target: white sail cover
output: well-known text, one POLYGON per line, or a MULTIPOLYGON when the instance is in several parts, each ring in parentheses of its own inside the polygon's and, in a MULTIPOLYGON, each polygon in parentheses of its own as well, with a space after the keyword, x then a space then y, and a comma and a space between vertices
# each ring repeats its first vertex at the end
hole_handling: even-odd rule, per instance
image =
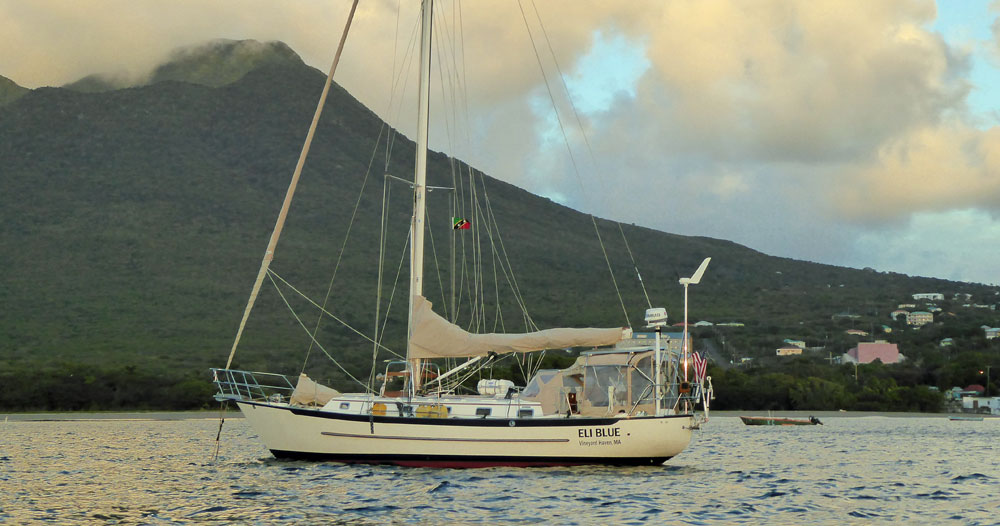
POLYGON ((316 405, 323 406, 333 398, 342 395, 339 391, 316 382, 309 378, 305 373, 301 373, 299 379, 290 399, 290 403, 301 405, 316 405))
POLYGON ((623 328, 555 328, 529 333, 507 334, 494 333, 476 334, 470 333, 449 322, 432 310, 432 303, 422 296, 415 296, 414 303, 412 333, 409 350, 409 359, 486 356, 491 351, 500 354, 515 352, 526 352, 582 346, 603 346, 612 345, 623 339, 623 328))

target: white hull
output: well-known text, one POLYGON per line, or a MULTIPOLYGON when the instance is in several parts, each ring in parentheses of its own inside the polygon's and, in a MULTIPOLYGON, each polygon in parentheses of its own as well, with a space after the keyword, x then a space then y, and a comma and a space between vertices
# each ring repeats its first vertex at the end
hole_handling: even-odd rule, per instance
POLYGON ((492 418, 428 418, 348 414, 293 407, 287 405, 242 401, 237 403, 249 423, 275 457, 362 463, 389 463, 403 465, 453 467, 569 465, 580 464, 638 465, 660 464, 680 453, 690 442, 694 416, 689 414, 654 417, 615 418, 563 417, 514 419, 492 418))

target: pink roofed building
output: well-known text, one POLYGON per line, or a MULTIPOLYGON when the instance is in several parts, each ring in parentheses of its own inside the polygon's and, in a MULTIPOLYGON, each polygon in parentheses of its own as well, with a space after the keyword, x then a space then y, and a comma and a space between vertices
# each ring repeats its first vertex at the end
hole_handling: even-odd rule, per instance
POLYGON ((853 348, 843 355, 843 363, 859 363, 864 364, 879 360, 885 364, 892 364, 901 362, 905 360, 905 356, 900 353, 896 344, 881 341, 877 342, 864 342, 853 348))

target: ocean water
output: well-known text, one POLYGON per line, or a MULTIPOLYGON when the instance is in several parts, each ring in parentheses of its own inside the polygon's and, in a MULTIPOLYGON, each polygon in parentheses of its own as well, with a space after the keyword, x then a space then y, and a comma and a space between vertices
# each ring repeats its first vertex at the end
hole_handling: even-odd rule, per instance
POLYGON ((714 417, 696 435, 687 450, 661 467, 501 468, 457 470, 366 466, 274 460, 242 419, 228 417, 223 428, 218 460, 212 462, 218 419, 175 417, 161 418, 95 418, 53 421, 0 420, 0 524, 487 524, 807 524, 1000 524, 1000 419, 977 422, 949 421, 946 417, 824 416, 824 426, 747 427, 734 417, 714 417))

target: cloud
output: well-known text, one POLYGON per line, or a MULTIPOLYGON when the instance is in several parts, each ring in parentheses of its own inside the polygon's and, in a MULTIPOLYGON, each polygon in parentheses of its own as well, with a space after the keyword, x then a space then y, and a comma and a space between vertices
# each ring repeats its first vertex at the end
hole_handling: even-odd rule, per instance
POLYGON ((969 86, 957 79, 953 71, 967 66, 947 48, 941 38, 922 28, 934 17, 934 4, 929 2, 890 1, 848 6, 835 0, 810 2, 671 2, 648 29, 652 38, 650 52, 654 67, 646 82, 665 92, 671 102, 666 118, 687 130, 684 147, 699 149, 714 157, 743 161, 821 161, 851 158, 871 152, 874 145, 913 125, 938 119, 942 112, 959 106, 969 86))
POLYGON ((968 280, 973 275, 978 282, 1000 285, 1000 272, 995 263, 1000 260, 1000 248, 995 241, 1000 238, 1000 224, 986 212, 972 209, 943 212, 923 212, 915 214, 904 224, 880 230, 872 230, 861 233, 852 241, 854 251, 868 255, 871 267, 890 268, 910 275, 939 277, 949 279, 968 280))
MULTIPOLYGON (((803 212, 830 225, 898 222, 919 211, 977 207, 996 209, 1000 192, 997 129, 979 130, 967 124, 969 49, 952 47, 929 27, 936 15, 934 2, 905 0, 846 5, 836 0, 809 2, 774 1, 749 4, 739 1, 671 2, 645 12, 639 18, 618 26, 636 32, 631 38, 644 39, 651 66, 639 80, 635 97, 616 98, 617 105, 589 120, 592 141, 612 163, 597 171, 608 171, 624 157, 626 168, 615 173, 621 185, 634 188, 652 177, 683 196, 697 196, 701 205, 726 206, 729 224, 751 213, 760 218, 766 208, 792 212, 802 201, 810 204, 803 212), (728 191, 737 180, 739 192, 728 191)), ((606 207, 598 212, 614 217, 629 217, 633 202, 602 200, 606 207)), ((660 219, 656 227, 676 229, 682 220, 660 219)), ((759 247, 759 234, 744 239, 759 247)), ((771 213, 774 225, 787 226, 771 213)))
POLYGON ((845 216, 857 221, 882 220, 908 216, 918 212, 939 212, 972 207, 1000 212, 1000 128, 995 127, 984 131, 961 124, 918 127, 883 144, 876 159, 846 176, 838 207, 845 216))
POLYGON ((218 39, 235 39, 282 40, 303 55, 309 63, 324 68, 331 60, 348 7, 348 3, 294 2, 277 3, 264 0, 215 0, 208 2, 193 0, 99 0, 91 2, 68 2, 61 0, 0 0, 0 45, 5 51, 0 57, 0 71, 20 84, 29 87, 67 84, 87 75, 104 73, 140 77, 167 58, 176 49, 218 39))
MULTIPOLYGON (((1000 201, 1000 130, 978 127, 968 102, 973 58, 1000 51, 1000 1, 990 5, 995 18, 978 22, 992 29, 992 42, 967 40, 953 44, 931 28, 943 3, 926 0, 887 0, 845 3, 841 0, 677 0, 512 2, 484 0, 475 2, 437 2, 435 62, 449 73, 434 79, 445 87, 431 96, 437 110, 446 99, 470 109, 468 115, 436 111, 431 134, 432 147, 452 153, 502 179, 595 214, 674 232, 727 238, 773 254, 862 266, 875 242, 857 243, 858 236, 895 236, 917 217, 941 217, 960 210, 983 210, 984 232, 994 232, 1000 201), (556 61, 574 91, 610 78, 596 59, 624 45, 637 51, 628 61, 641 66, 607 84, 607 93, 580 97, 583 129, 594 154, 592 159, 573 115, 561 113, 577 163, 568 160, 561 137, 553 140, 554 118, 546 99, 551 88, 561 112, 569 110, 554 70, 556 61), (549 87, 538 72, 538 61, 545 67, 549 87)), ((178 48, 221 38, 284 41, 309 64, 325 71, 332 59, 349 6, 348 2, 245 0, 103 0, 88 2, 0 0, 0 73, 25 86, 59 85, 99 72, 141 76, 178 48)), ((409 134, 413 127, 415 2, 378 0, 361 2, 336 80, 391 124, 409 134)), ((973 228, 964 223, 948 221, 952 228, 973 228)))
MULTIPOLYGON (((904 259, 883 259, 870 252, 878 235, 895 236, 915 215, 973 209, 1000 210, 1000 148, 998 128, 976 129, 967 107, 972 46, 954 47, 929 28, 937 15, 934 2, 894 1, 846 5, 841 2, 676 2, 656 5, 602 31, 628 31, 628 39, 644 42, 650 67, 638 81, 634 97, 619 97, 604 113, 587 115, 587 129, 599 160, 595 176, 584 172, 579 178, 598 188, 599 204, 581 207, 608 216, 677 232, 733 239, 770 253, 855 266, 871 266, 866 257, 893 267, 904 259)), ((548 170, 566 181, 575 179, 570 166, 555 167, 546 159, 548 170)), ((976 231, 995 232, 996 220, 985 218, 976 231)), ((571 195, 569 204, 590 202, 586 196, 571 195)), ((948 277, 972 279, 949 267, 948 277)), ((972 262, 961 271, 984 272, 972 262)), ((966 223, 946 222, 952 228, 971 228, 966 223)), ((970 235, 955 235, 953 239, 975 239, 970 235)))
MULTIPOLYGON (((997 16, 994 20, 991 26, 993 36, 994 52, 1000 52, 1000 16, 997 16)), ((990 9, 992 12, 1000 14, 1000 1, 995 1, 991 4, 990 9)))

